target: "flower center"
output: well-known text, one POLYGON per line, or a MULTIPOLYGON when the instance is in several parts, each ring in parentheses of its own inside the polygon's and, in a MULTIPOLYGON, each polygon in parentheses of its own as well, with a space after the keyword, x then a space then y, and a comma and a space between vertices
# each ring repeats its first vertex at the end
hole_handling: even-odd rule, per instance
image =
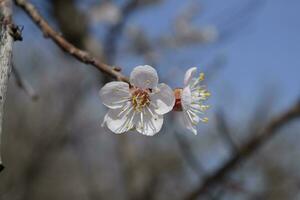
POLYGON ((175 100, 175 104, 173 108, 174 111, 182 111, 181 97, 182 95, 182 88, 176 88, 174 91, 175 100))
POLYGON ((149 92, 148 90, 138 89, 133 89, 132 94, 132 96, 131 100, 135 111, 140 112, 142 111, 142 109, 150 104, 150 99, 149 92))

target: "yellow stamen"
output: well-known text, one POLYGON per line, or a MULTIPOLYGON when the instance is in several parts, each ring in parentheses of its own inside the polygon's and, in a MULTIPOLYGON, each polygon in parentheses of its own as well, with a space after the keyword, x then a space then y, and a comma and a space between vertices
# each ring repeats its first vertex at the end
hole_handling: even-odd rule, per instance
POLYGON ((202 81, 206 78, 205 77, 204 73, 200 73, 199 78, 200 81, 202 81))
POLYGON ((135 89, 137 90, 133 90, 132 95, 131 101, 135 111, 140 112, 142 112, 143 108, 149 105, 150 103, 150 97, 148 91, 140 89, 135 89))
POLYGON ((204 118, 202 118, 201 121, 205 123, 209 122, 208 121, 208 118, 206 117, 204 118))

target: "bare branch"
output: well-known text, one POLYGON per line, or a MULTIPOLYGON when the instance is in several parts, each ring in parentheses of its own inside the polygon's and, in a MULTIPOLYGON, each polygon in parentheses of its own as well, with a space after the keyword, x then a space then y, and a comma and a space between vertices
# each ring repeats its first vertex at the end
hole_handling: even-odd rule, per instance
POLYGON ((48 38, 52 39, 61 49, 74 57, 81 62, 94 66, 95 68, 108 75, 118 80, 128 82, 128 78, 111 66, 108 65, 91 56, 88 52, 82 50, 76 47, 72 44, 64 39, 60 34, 53 29, 39 13, 35 7, 29 2, 25 0, 14 0, 15 3, 25 11, 41 30, 44 34, 45 37, 48 38))
MULTIPOLYGON (((6 97, 8 81, 10 72, 11 71, 12 49, 14 39, 13 38, 10 34, 11 30, 10 26, 12 23, 12 17, 11 19, 12 9, 11 0, 0 0, 0 15, 1 19, 0 32, 0 144, 1 142, 2 126, 4 110, 4 105, 6 97)), ((0 156, 0 171, 2 171, 4 167, 2 165, 1 154, 0 156)))
POLYGON ((241 147, 239 152, 235 154, 232 158, 225 163, 223 165, 221 168, 211 175, 207 176, 199 187, 198 187, 184 198, 184 199, 188 200, 192 200, 196 199, 201 195, 205 194, 210 188, 218 183, 222 182, 227 175, 234 170, 236 166, 244 161, 250 157, 273 137, 276 135, 277 131, 289 122, 295 119, 300 117, 300 100, 286 112, 270 121, 268 125, 263 128, 260 133, 254 137, 241 147))

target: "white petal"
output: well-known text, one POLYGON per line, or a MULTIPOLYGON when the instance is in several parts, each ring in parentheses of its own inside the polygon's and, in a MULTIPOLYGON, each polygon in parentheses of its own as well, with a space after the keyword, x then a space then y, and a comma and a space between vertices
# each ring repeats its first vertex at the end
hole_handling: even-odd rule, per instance
POLYGON ((154 112, 150 110, 146 110, 147 108, 144 111, 144 112, 139 113, 140 115, 139 121, 137 123, 136 130, 143 135, 152 136, 159 132, 161 129, 163 122, 163 116, 161 115, 157 115, 152 113, 154 112))
POLYGON ((104 85, 99 92, 100 97, 104 105, 110 108, 114 109, 122 107, 124 103, 128 102, 130 99, 129 84, 124 82, 116 81, 112 81, 114 82, 110 82, 104 85))
POLYGON ((191 91, 189 87, 190 86, 188 86, 184 88, 182 92, 181 101, 182 106, 183 110, 188 110, 190 108, 192 101, 192 96, 191 91))
POLYGON ((185 127, 196 135, 197 135, 197 130, 195 126, 195 124, 194 126, 191 120, 186 112, 184 112, 182 116, 183 118, 183 120, 185 127))
POLYGON ((157 91, 153 91, 155 92, 151 95, 151 101, 154 105, 155 109, 155 112, 160 115, 166 114, 166 113, 170 112, 173 108, 175 103, 175 99, 173 91, 169 86, 163 83, 162 83, 158 85, 157 91))
POLYGON ((197 70, 197 68, 195 67, 191 67, 193 68, 188 69, 185 74, 184 81, 184 85, 187 86, 190 82, 194 76, 197 70))
POLYGON ((107 121, 107 115, 108 115, 107 113, 104 117, 103 121, 101 125, 101 127, 104 127, 107 121))
POLYGON ((106 124, 108 128, 109 129, 113 132, 117 134, 120 134, 128 131, 133 128, 134 124, 133 125, 134 115, 134 111, 130 108, 126 109, 127 113, 123 114, 120 116, 121 111, 122 113, 122 108, 117 108, 119 109, 110 109, 106 115, 104 120, 104 124, 106 124))
POLYGON ((196 113, 192 110, 187 110, 185 113, 187 114, 189 118, 192 123, 193 126, 194 124, 194 126, 199 123, 200 119, 200 117, 196 114, 198 113, 196 113))
POLYGON ((153 88, 157 87, 158 81, 158 75, 156 71, 153 67, 146 65, 144 66, 139 66, 135 67, 130 76, 130 83, 135 86, 143 89, 148 88, 153 88))

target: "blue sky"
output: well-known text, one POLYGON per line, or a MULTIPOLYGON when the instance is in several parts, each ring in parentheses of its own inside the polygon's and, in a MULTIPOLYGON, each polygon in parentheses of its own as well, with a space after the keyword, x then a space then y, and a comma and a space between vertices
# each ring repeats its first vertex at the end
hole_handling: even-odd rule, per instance
MULTIPOLYGON (((300 1, 294 0, 286 0, 241 1, 237 0, 221 1, 178 1, 167 1, 161 6, 147 9, 137 13, 134 19, 130 23, 137 24, 144 27, 145 31, 151 36, 154 37, 164 32, 172 32, 169 21, 173 19, 180 10, 192 2, 197 2, 201 5, 202 11, 195 19, 195 25, 200 27, 208 24, 218 22, 218 20, 227 22, 221 26, 226 28, 226 24, 237 23, 237 32, 230 38, 218 44, 204 47, 200 45, 196 45, 179 50, 172 50, 167 53, 158 67, 160 73, 163 78, 170 76, 170 72, 174 67, 179 68, 183 71, 192 66, 205 66, 215 56, 223 53, 226 57, 226 66, 220 71, 211 84, 216 96, 213 101, 218 105, 222 105, 224 94, 234 95, 231 99, 238 104, 238 108, 246 105, 245 110, 251 111, 260 99, 261 94, 274 91, 277 104, 275 110, 281 110, 297 99, 300 95, 300 20, 300 1), (245 5, 255 1, 261 4, 253 11, 242 10, 245 5), (239 19, 234 18, 230 21, 230 15, 240 12, 241 9, 241 14, 237 15, 239 19), (240 20, 242 25, 238 25, 240 20)), ((133 59, 128 62, 129 66, 142 61, 133 59)), ((182 80, 177 78, 172 84, 177 86, 177 82, 182 80)))
POLYGON ((288 1, 278 0, 274 1, 268 1, 252 23, 249 33, 243 36, 238 37, 229 44, 224 45, 228 58, 228 69, 224 70, 223 78, 231 83, 246 99, 249 94, 257 94, 257 91, 271 86, 278 89, 279 98, 283 100, 283 104, 294 100, 300 93, 300 62, 299 58, 300 54, 300 24, 299 20, 300 15, 299 10, 300 6, 300 2, 295 0, 288 1))
MULTIPOLYGON (((300 96, 300 24, 300 0, 249 0, 245 1, 235 0, 218 1, 214 0, 166 0, 161 4, 146 8, 134 14, 128 22, 128 26, 136 25, 142 27, 150 38, 154 38, 162 34, 172 34, 172 28, 170 24, 182 9, 192 3, 200 5, 201 11, 195 18, 193 22, 196 27, 214 24, 223 29, 236 24, 235 33, 228 39, 212 45, 194 45, 185 47, 181 49, 168 49, 160 52, 160 59, 157 68, 162 79, 175 87, 181 86, 183 72, 191 66, 197 66, 206 70, 206 66, 212 59, 221 54, 226 56, 226 62, 224 69, 220 70, 209 84, 213 94, 212 103, 218 106, 225 106, 238 112, 242 106, 245 111, 251 111, 260 99, 260 95, 270 92, 274 89, 278 105, 275 106, 277 110, 283 109, 300 96), (253 10, 247 5, 257 1, 260 5, 253 10)), ((46 41, 32 23, 22 14, 17 17, 17 23, 25 25, 24 36, 25 42, 18 44, 19 48, 26 48, 33 44, 40 46, 46 44, 53 47, 50 41, 46 41)), ((128 74, 135 65, 145 64, 142 58, 119 54, 116 64, 125 67, 124 72, 128 74)), ((38 8, 43 8, 44 5, 40 5, 35 1, 38 8)), ((43 15, 50 16, 42 9, 43 15)))

